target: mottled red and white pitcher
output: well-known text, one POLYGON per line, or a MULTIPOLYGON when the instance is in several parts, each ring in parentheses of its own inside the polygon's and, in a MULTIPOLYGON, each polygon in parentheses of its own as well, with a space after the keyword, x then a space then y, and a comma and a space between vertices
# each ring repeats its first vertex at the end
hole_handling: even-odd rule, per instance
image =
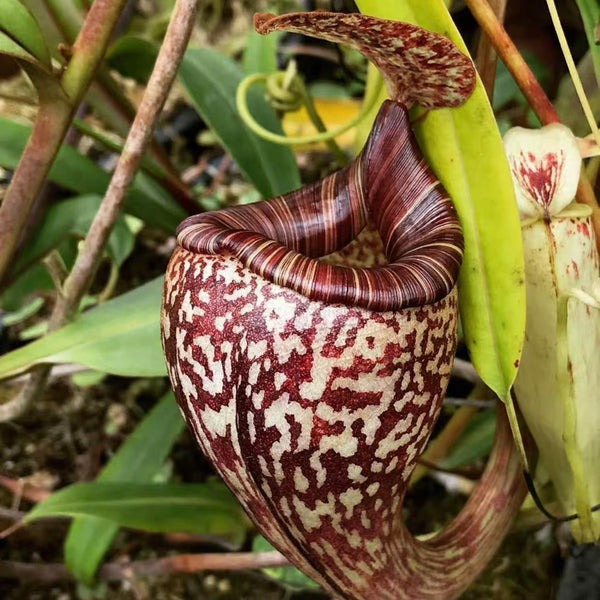
MULTIPOLYGON (((178 244, 166 274, 162 321, 163 340, 170 376, 178 402, 198 442, 265 536, 298 566, 341 599, 453 598, 462 591, 494 551, 519 499, 518 463, 499 451, 466 508, 449 528, 425 544, 412 539, 401 522, 401 509, 408 481, 439 414, 455 351, 458 309, 455 285, 462 256, 462 235, 453 204, 421 155, 410 128, 407 107, 415 100, 428 107, 455 105, 465 100, 475 82, 471 63, 445 38, 413 26, 356 15, 308 13, 273 18, 262 15, 256 20, 262 32, 281 27, 353 43, 380 65, 393 54, 393 73, 403 73, 403 80, 394 79, 394 100, 383 104, 364 150, 349 166, 317 183, 272 200, 194 216, 183 222, 178 231, 178 244), (382 35, 388 46, 373 46, 382 35)), ((500 426, 501 443, 510 443, 510 434, 500 426)))

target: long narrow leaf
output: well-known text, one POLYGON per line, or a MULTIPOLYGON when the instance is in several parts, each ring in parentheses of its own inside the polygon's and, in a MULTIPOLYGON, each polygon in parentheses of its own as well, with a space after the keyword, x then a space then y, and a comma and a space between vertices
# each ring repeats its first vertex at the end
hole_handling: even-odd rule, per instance
POLYGON ((0 357, 0 378, 16 375, 42 363, 79 363, 99 371, 126 376, 165 376, 166 370, 160 341, 159 326, 159 317, 163 278, 158 278, 125 294, 107 302, 81 315, 71 323, 25 346, 0 357))
MULTIPOLYGON (((134 482, 141 483, 150 482, 164 462, 184 425, 172 392, 169 392, 150 412, 121 446, 96 480, 102 482, 134 482)), ((86 583, 91 583, 97 568, 110 546, 119 528, 111 521, 96 517, 77 517, 72 523, 64 545, 65 561, 68 567, 77 578, 86 583)))
POLYGON ((600 22, 600 3, 596 0, 575 0, 580 11, 593 60, 597 83, 600 85, 600 46, 597 41, 596 36, 597 28, 600 22))
MULTIPOLYGON (((269 142, 256 135, 243 123, 235 104, 236 89, 243 77, 243 72, 238 65, 217 51, 206 48, 192 48, 187 51, 180 69, 180 77, 198 111, 217 136, 243 172, 263 196, 270 197, 287 192, 298 187, 300 183, 299 173, 291 148, 269 142)), ((252 89, 249 94, 248 104, 251 112, 263 126, 277 133, 282 133, 281 125, 274 112, 264 99, 258 89, 252 89)))
MULTIPOLYGON (((160 185, 150 179, 147 175, 140 173, 134 181, 126 199, 125 211, 143 220, 150 225, 169 231, 173 231, 186 214, 160 185)), ((49 179, 79 194, 97 194, 103 196, 110 179, 110 174, 72 147, 63 145, 60 150, 49 173, 49 179)), ((0 116, 0 165, 7 168, 15 168, 31 132, 31 128, 0 116)))
MULTIPOLYGON (((482 84, 478 82, 474 92, 463 106, 450 109, 432 110, 415 125, 415 133, 425 156, 454 201, 461 220, 465 239, 465 254, 459 280, 460 307, 466 342, 473 362, 482 378, 501 398, 505 399, 516 375, 524 338, 525 316, 525 294, 522 244, 517 210, 510 173, 495 119, 482 84)), ((442 0, 390 2, 386 0, 357 0, 358 7, 364 12, 386 18, 411 22, 446 35, 452 39, 463 52, 467 50, 442 0)))
POLYGON ((109 520, 121 526, 156 532, 198 532, 228 536, 237 539, 249 528, 249 522, 243 510, 235 498, 223 484, 216 483, 198 484, 143 484, 92 482, 73 484, 54 493, 31 510, 22 521, 26 524, 40 518, 58 515, 76 517, 96 517, 109 520))

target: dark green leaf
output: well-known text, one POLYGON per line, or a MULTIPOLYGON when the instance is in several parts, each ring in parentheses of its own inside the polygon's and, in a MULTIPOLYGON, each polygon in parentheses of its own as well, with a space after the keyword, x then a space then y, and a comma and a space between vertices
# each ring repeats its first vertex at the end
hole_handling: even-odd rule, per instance
POLYGON ((123 295, 106 302, 76 318, 73 322, 25 346, 0 357, 0 378, 19 374, 40 363, 79 363, 100 371, 125 376, 166 376, 166 369, 160 341, 159 326, 159 317, 162 288, 162 278, 158 278, 123 295))
POLYGON ((39 518, 59 515, 75 517, 95 517, 109 520, 120 526, 158 532, 199 532, 226 536, 238 539, 249 527, 249 521, 236 499, 222 483, 193 484, 143 484, 92 482, 75 484, 59 490, 37 505, 25 516, 23 523, 29 523, 39 518))
MULTIPOLYGON (((186 214, 160 185, 143 173, 139 173, 134 182, 127 196, 125 211, 143 220, 149 224, 167 231, 173 231, 186 214)), ((49 178, 56 183, 79 194, 93 194, 104 195, 111 176, 90 159, 82 155, 75 149, 69 146, 62 146, 50 171, 49 178)), ((7 119, 0 117, 0 165, 7 168, 15 168, 31 132, 31 128, 7 119)))
POLYGON ((158 47, 156 43, 148 39, 133 35, 127 35, 118 39, 109 49, 107 53, 107 61, 110 66, 126 77, 132 78, 141 83, 146 83, 152 71, 158 51, 158 47))
MULTIPOLYGON (((82 237, 86 235, 90 225, 100 205, 102 197, 94 195, 86 195, 59 202, 51 206, 47 211, 27 244, 20 253, 14 267, 15 272, 20 272, 26 267, 45 255, 52 249, 57 247, 67 235, 82 237)), ((110 236, 107 248, 112 259, 120 266, 133 250, 134 237, 122 216, 117 221, 110 236)))
POLYGON ((487 409, 477 414, 469 423, 457 442, 449 453, 442 459, 436 463, 443 468, 452 469, 463 465, 478 459, 483 458, 489 454, 492 448, 496 425, 496 408, 487 409))
MULTIPOLYGON (((293 153, 288 146, 283 146, 266 141, 255 134, 244 124, 237 110, 235 102, 236 89, 243 77, 242 71, 238 65, 217 51, 205 48, 194 48, 187 51, 180 69, 180 77, 198 111, 245 174, 263 196, 270 197, 278 195, 299 187, 300 183, 299 173, 293 153)), ((281 134, 281 125, 274 112, 264 99, 261 91, 253 89, 249 93, 248 104, 251 112, 259 123, 268 129, 281 134)))
MULTIPOLYGON (((150 412, 121 446, 96 480, 103 482, 132 482, 141 483, 150 482, 165 461, 174 442, 185 426, 172 392, 169 392, 150 412)), ((111 521, 95 517, 78 517, 72 523, 64 547, 66 564, 75 576, 86 583, 91 583, 97 568, 104 556, 118 530, 118 526, 111 521)))
MULTIPOLYGON (((0 31, 26 51, 32 58, 36 59, 48 67, 50 66, 50 56, 41 31, 33 16, 23 4, 17 0, 0 0, 0 31)), ((2 52, 2 43, 0 40, 0 52, 2 52)))
POLYGON ((586 34, 592 55, 595 69, 597 83, 600 87, 600 44, 597 38, 597 31, 600 24, 600 4, 598 0, 576 0, 583 21, 586 34))

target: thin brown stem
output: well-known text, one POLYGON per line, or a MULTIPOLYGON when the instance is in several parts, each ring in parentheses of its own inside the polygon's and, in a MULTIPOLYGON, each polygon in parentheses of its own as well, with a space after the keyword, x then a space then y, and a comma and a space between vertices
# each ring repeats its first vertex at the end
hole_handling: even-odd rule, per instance
MULTIPOLYGON (((485 34, 486 34, 526 98, 531 107, 544 125, 561 122, 558 114, 541 86, 490 6, 487 0, 466 0, 466 3, 485 34)), ((600 210, 591 185, 587 179, 584 171, 582 171, 577 192, 577 201, 588 205, 592 210, 592 219, 598 248, 600 251, 600 210)))
MULTIPOLYGON (((289 565, 289 561, 277 551, 263 552, 195 554, 180 554, 157 559, 143 560, 128 563, 116 562, 106 564, 99 569, 98 576, 101 580, 110 581, 128 580, 134 578, 160 574, 181 573, 192 573, 205 570, 231 570, 256 569, 268 567, 289 565)), ((49 584, 64 581, 74 580, 73 576, 63 564, 59 563, 36 564, 11 561, 0 561, 0 578, 49 584)))
POLYGON ((82 249, 69 276, 65 282, 63 297, 58 299, 51 321, 53 328, 62 325, 72 316, 90 285, 102 258, 102 253, 113 226, 119 214, 128 188, 139 166, 143 155, 151 138, 154 128, 175 77, 193 28, 198 0, 177 0, 166 35, 134 121, 101 206, 92 223, 82 249))
MULTIPOLYGON (((49 322, 49 331, 55 330, 67 323, 76 311, 84 294, 89 289, 102 258, 104 249, 113 226, 119 214, 128 188, 140 164, 143 155, 149 144, 154 128, 176 75, 194 25, 198 0, 177 0, 173 14, 151 76, 103 201, 91 225, 82 249, 72 269, 63 286, 63 293, 59 295, 49 322)), ((50 371, 50 367, 44 366, 34 372, 19 394, 12 400, 1 407, 0 420, 12 419, 23 413, 44 387, 50 371)))

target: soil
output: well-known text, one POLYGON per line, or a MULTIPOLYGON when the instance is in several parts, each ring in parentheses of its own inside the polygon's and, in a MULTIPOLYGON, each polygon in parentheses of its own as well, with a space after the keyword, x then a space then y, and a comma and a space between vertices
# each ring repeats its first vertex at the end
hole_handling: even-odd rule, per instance
MULTIPOLYGON (((14 422, 0 425, 0 473, 12 478, 21 478, 38 487, 56 489, 74 482, 92 479, 145 413, 167 388, 164 380, 143 380, 135 382, 117 377, 108 377, 101 384, 88 388, 77 388, 65 378, 55 380, 39 403, 22 418, 14 422)), ((544 600, 555 597, 562 563, 551 526, 511 534, 485 572, 463 596, 463 600, 544 600)), ((115 600, 293 600, 324 600, 328 595, 312 592, 286 589, 260 572, 240 571, 164 576, 101 586, 95 593, 97 597, 115 600)), ((69 523, 65 520, 39 521, 20 530, 0 542, 0 559, 38 564, 60 563, 62 559, 62 543, 69 523)), ((444 524, 458 511, 465 498, 449 493, 430 477, 425 477, 410 493, 405 504, 405 516, 413 534, 423 533, 444 524)), ((173 552, 225 551, 231 547, 201 539, 183 544, 172 538, 135 531, 121 530, 108 556, 107 561, 136 560, 163 556, 173 552)), ((19 583, 0 578, 0 597, 6 600, 67 600, 91 597, 89 593, 72 583, 45 585, 32 577, 31 581, 19 583)), ((201 481, 210 473, 211 468, 186 431, 179 437, 171 456, 174 479, 184 481, 201 481)), ((23 500, 15 506, 13 494, 2 489, 0 493, 0 506, 26 511, 32 504, 23 500)), ((0 527, 10 526, 10 521, 0 518, 0 527)), ((243 549, 249 550, 249 539, 243 549)))

